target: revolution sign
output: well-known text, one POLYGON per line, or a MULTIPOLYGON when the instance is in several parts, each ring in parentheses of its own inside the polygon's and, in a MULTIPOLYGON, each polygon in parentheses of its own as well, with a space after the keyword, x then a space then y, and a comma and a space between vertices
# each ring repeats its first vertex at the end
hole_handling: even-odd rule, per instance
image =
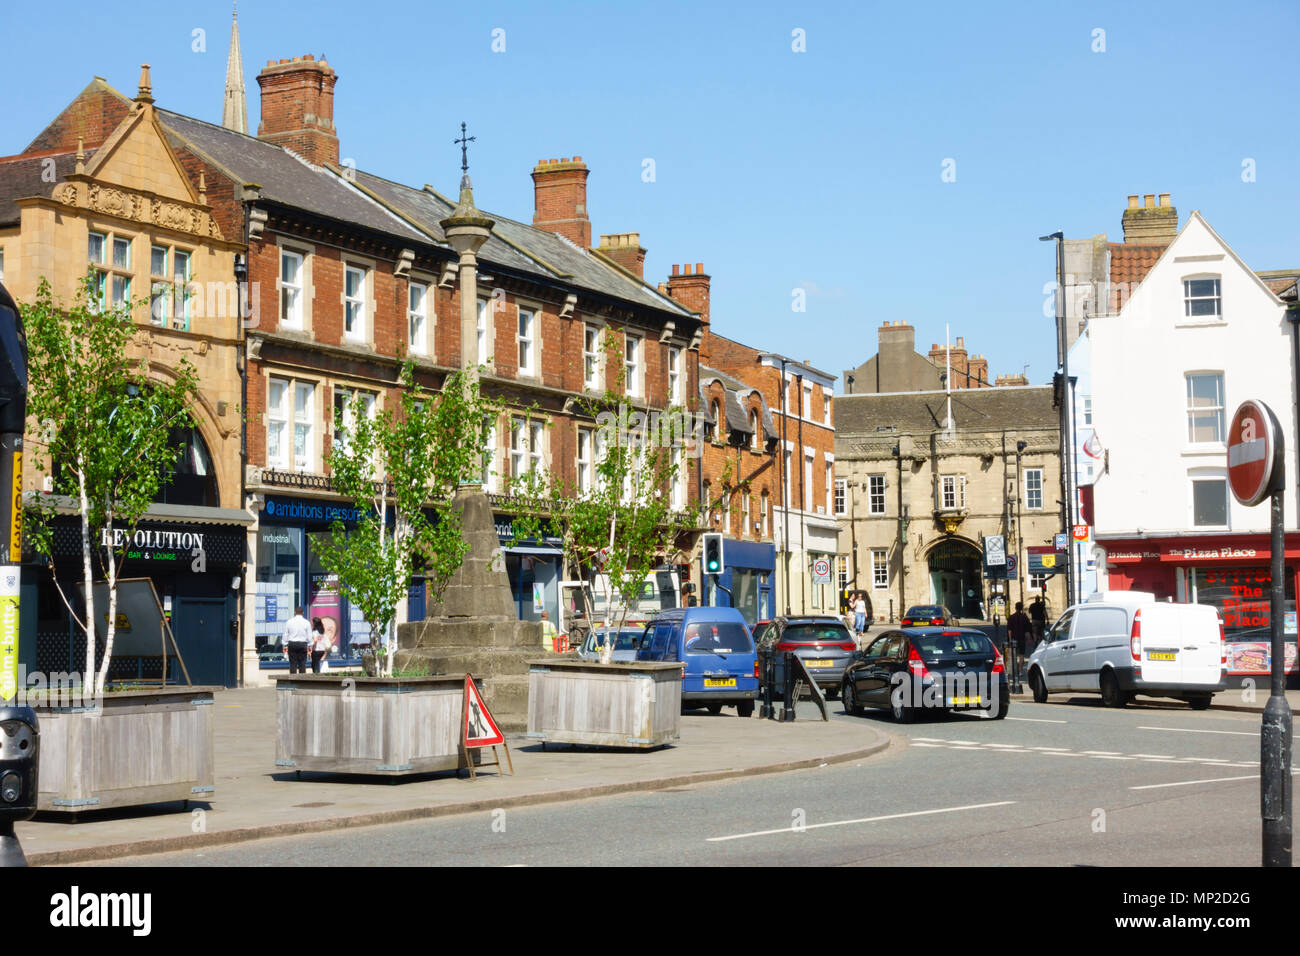
POLYGON ((1284 481, 1283 448, 1280 425, 1269 407, 1260 401, 1248 400, 1240 405, 1234 415, 1229 429, 1227 447, 1228 481, 1234 496, 1242 505, 1255 506, 1274 490, 1280 490, 1284 481))

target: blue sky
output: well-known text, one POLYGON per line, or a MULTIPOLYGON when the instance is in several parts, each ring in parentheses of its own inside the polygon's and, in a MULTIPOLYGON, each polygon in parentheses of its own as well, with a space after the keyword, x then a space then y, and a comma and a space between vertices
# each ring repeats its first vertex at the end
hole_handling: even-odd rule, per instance
MULTIPOLYGON (((339 73, 335 109, 342 156, 381 176, 454 192, 459 172, 458 123, 469 122, 476 196, 485 209, 528 222, 532 214, 531 169, 538 159, 581 155, 591 169, 588 201, 594 234, 640 231, 650 280, 665 277, 673 263, 702 262, 713 278, 713 323, 720 333, 839 372, 875 354, 880 323, 905 319, 915 326, 920 351, 950 333, 989 358, 991 375, 1027 371, 1035 384, 1049 380, 1055 358, 1053 321, 1043 317, 1043 284, 1053 278, 1054 249, 1036 238, 1061 227, 1070 238, 1106 232, 1117 241, 1127 194, 1170 192, 1181 218, 1197 208, 1253 269, 1300 267, 1300 140, 1295 53, 1300 6, 1292 2, 922 4, 487 3, 434 5, 413 0, 295 3, 243 0, 239 21, 252 127, 258 115, 257 73, 268 59, 323 53, 339 73), (807 289, 805 313, 791 310, 795 288, 807 289), (806 52, 792 50, 794 30, 803 30, 806 52), (496 29, 504 30, 505 52, 491 49, 496 29), (1241 179, 1246 159, 1254 160, 1255 182, 1241 179), (654 182, 643 181, 644 160, 654 160, 654 182), (940 177, 950 158, 956 181, 940 177)), ((0 71, 7 94, 0 103, 0 154, 17 153, 96 73, 129 95, 147 60, 159 105, 219 123, 230 25, 229 2, 138 0, 127 6, 63 3, 56 21, 42 5, 9 6, 4 16, 9 49, 0 71), (195 52, 195 30, 203 30, 206 52, 195 52)))

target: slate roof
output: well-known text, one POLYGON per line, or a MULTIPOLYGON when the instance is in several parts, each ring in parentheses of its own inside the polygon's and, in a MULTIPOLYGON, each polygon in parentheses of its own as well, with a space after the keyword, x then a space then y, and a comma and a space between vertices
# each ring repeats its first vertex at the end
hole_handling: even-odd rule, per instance
MULTIPOLYGON (((53 183, 43 177, 46 161, 54 159, 56 181, 61 181, 75 170, 75 152, 62 153, 43 153, 31 156, 19 156, 0 160, 0 226, 16 224, 20 221, 20 210, 16 203, 18 199, 37 196, 49 196, 53 188, 53 183)), ((86 150, 87 162, 93 156, 94 150, 86 150)))
MULTIPOLYGON (((947 394, 942 391, 917 392, 841 395, 836 397, 835 420, 837 438, 852 436, 875 437, 877 426, 897 426, 898 434, 929 434, 944 427, 947 394)), ((1052 388, 1048 386, 1001 386, 989 388, 956 390, 952 394, 953 419, 957 433, 1009 429, 1054 428, 1059 425, 1058 410, 1052 406, 1052 388)))
MULTIPOLYGON (((702 365, 699 369, 699 386, 701 398, 706 398, 706 386, 715 380, 723 384, 728 432, 735 431, 748 435, 752 433, 748 414, 743 401, 752 392, 758 395, 761 405, 761 423, 766 441, 777 437, 771 412, 761 391, 719 370, 702 365)), ((709 407, 706 401, 705 414, 710 423, 714 425, 709 407)))
MULTIPOLYGON (((678 302, 660 294, 650 286, 626 274, 563 237, 487 210, 480 210, 494 221, 493 234, 479 252, 480 259, 486 264, 535 274, 647 307, 670 311, 685 316, 693 314, 678 302)), ((357 183, 399 214, 418 224, 419 228, 440 242, 446 242, 439 222, 451 214, 455 202, 428 187, 419 189, 390 181, 362 171, 356 171, 357 183)))
POLYGON ((318 215, 355 224, 411 242, 428 242, 427 237, 338 176, 299 157, 286 149, 228 129, 159 108, 156 112, 163 126, 192 148, 226 171, 238 183, 255 183, 261 186, 263 199, 318 215))

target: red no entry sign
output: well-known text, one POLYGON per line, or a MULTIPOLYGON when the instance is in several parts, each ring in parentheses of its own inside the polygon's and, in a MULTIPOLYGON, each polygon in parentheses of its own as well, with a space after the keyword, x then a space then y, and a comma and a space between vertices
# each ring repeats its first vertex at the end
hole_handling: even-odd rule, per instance
POLYGON ((1235 498, 1242 504, 1248 506, 1256 505, 1272 492, 1282 488, 1284 479, 1283 444, 1279 423, 1271 410, 1262 401, 1248 400, 1240 405, 1234 415, 1229 429, 1227 449, 1229 484, 1235 498))

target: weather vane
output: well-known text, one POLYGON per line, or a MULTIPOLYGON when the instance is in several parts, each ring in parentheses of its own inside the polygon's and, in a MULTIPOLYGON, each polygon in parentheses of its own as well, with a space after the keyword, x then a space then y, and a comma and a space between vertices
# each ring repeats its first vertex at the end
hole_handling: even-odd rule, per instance
POLYGON ((466 137, 466 122, 461 122, 461 137, 453 142, 460 145, 462 150, 462 173, 466 175, 468 170, 467 155, 467 143, 476 141, 476 137, 466 137))

